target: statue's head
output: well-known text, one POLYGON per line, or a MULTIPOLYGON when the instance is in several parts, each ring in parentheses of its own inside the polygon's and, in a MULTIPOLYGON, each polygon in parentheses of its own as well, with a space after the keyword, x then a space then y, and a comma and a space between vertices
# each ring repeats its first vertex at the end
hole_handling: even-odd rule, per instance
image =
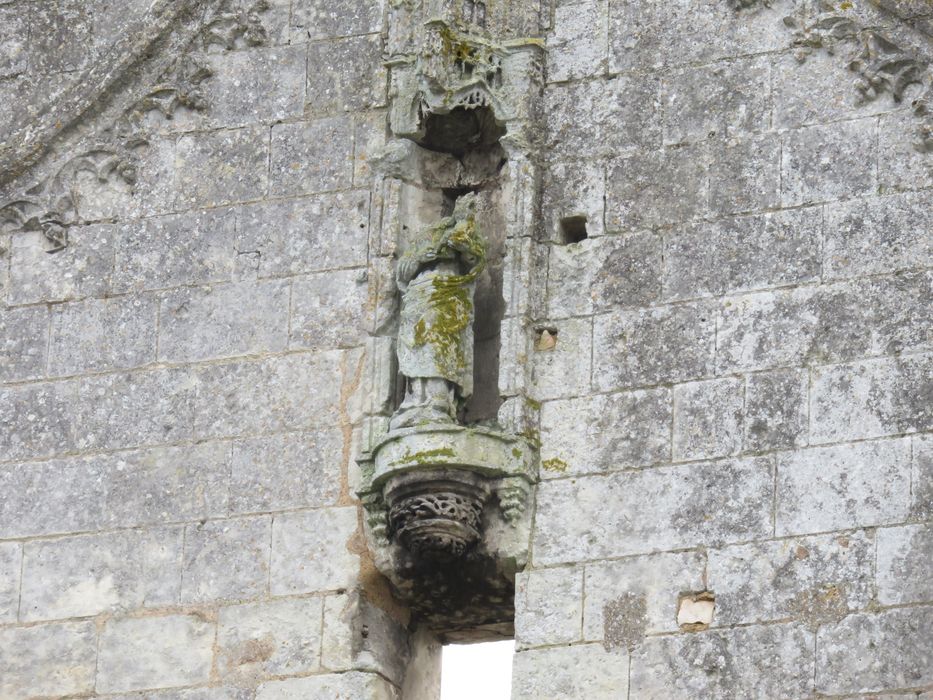
POLYGON ((457 220, 463 220, 475 215, 476 205, 476 193, 470 192, 457 198, 454 206, 453 217, 457 220))

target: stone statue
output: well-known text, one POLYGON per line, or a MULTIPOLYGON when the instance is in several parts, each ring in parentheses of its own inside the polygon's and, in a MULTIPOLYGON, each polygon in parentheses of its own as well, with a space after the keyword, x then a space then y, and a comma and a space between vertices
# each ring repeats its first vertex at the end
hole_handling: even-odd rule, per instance
POLYGON ((424 231, 421 238, 400 258, 396 273, 397 283, 402 295, 398 345, 399 370, 405 379, 405 397, 390 422, 391 429, 434 423, 456 422, 458 408, 471 395, 473 386, 473 333, 475 280, 485 266, 485 244, 475 225, 475 194, 470 193, 457 199, 452 216, 444 218, 424 231))

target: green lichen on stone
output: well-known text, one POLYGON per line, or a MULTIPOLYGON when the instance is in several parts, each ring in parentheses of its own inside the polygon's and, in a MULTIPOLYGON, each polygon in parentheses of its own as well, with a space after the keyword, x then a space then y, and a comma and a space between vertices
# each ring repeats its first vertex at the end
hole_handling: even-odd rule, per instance
POLYGON ((391 463, 390 466, 397 466, 405 464, 429 465, 438 458, 445 457, 453 458, 455 455, 453 448, 448 447, 412 452, 408 452, 399 459, 391 463))
POLYGON ((541 409, 541 402, 536 400, 529 397, 525 397, 525 401, 528 406, 532 409, 537 411, 541 409))
POLYGON ((523 455, 523 452, 518 448, 516 447, 512 449, 512 455, 517 459, 521 459, 523 455))
POLYGON ((543 461, 542 466, 545 470, 555 472, 562 473, 567 471, 568 465, 564 460, 555 457, 543 461))

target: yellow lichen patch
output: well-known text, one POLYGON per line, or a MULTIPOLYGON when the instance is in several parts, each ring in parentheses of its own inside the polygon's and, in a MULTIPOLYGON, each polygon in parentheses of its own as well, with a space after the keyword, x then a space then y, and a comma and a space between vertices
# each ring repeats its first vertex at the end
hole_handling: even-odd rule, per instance
POLYGON ((555 457, 543 461, 542 466, 545 470, 560 473, 566 472, 568 468, 568 464, 562 459, 555 457))
POLYGON ((448 447, 412 452, 408 452, 399 459, 392 462, 389 466, 397 466, 405 464, 410 464, 427 465, 438 458, 445 457, 451 458, 455 456, 453 449, 448 447))

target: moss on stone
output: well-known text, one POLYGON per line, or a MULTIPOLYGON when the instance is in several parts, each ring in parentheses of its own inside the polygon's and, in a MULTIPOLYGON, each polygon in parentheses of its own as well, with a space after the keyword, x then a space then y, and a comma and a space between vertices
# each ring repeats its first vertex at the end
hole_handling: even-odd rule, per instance
POLYGON ((568 468, 568 464, 564 460, 555 457, 542 461, 542 467, 546 470, 561 473, 566 472, 568 468))

